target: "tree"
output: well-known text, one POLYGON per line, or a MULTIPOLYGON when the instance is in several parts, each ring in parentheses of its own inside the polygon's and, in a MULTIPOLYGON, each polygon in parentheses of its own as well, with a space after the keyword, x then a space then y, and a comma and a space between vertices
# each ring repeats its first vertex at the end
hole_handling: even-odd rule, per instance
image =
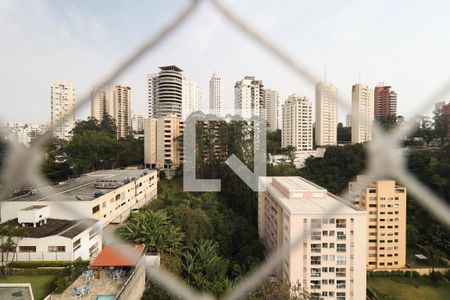
POLYGON ((228 268, 227 261, 218 255, 218 243, 208 240, 200 240, 190 247, 187 252, 183 253, 182 258, 182 270, 183 276, 189 284, 201 290, 208 290, 218 294, 224 291, 220 289, 220 283, 226 280, 226 273, 228 268))
POLYGON ((437 114, 435 114, 434 119, 434 135, 435 137, 440 139, 441 140, 441 144, 443 145, 448 135, 449 129, 449 121, 448 116, 441 113, 437 114))
POLYGON ((155 211, 145 211, 135 214, 131 219, 130 223, 118 229, 118 235, 127 240, 137 244, 144 244, 147 251, 151 253, 162 253, 175 254, 179 252, 182 246, 184 235, 179 226, 174 226, 170 220, 166 212, 162 210, 155 211))
POLYGON ((340 143, 350 143, 351 141, 351 127, 344 127, 342 123, 340 122, 339 121, 337 128, 337 141, 340 143))
POLYGON ((79 134, 83 133, 87 131, 100 131, 100 127, 97 119, 93 117, 88 117, 88 119, 86 120, 77 121, 75 124, 74 128, 72 129, 71 133, 75 135, 75 134, 79 134))
POLYGON ((263 285, 257 290, 249 295, 248 299, 251 300, 305 300, 310 299, 308 292, 303 288, 298 281, 295 285, 285 284, 281 280, 277 278, 271 277, 265 281, 263 285))
POLYGON ((20 240, 25 234, 25 229, 21 227, 13 226, 9 225, 5 225, 0 228, 0 240, 1 242, 0 247, 2 263, 1 270, 1 275, 6 277, 8 268, 8 261, 14 261, 16 253, 17 246, 20 240), (9 257, 12 252, 12 258, 9 257))
POLYGON ((111 138, 116 138, 117 134, 117 128, 116 124, 114 120, 110 115, 106 114, 103 118, 99 125, 99 129, 104 132, 108 134, 111 138))

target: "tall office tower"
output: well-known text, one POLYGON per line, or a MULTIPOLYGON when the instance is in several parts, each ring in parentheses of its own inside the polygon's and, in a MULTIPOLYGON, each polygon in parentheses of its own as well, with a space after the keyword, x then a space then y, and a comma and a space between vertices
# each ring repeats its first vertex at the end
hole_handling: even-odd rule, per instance
POLYGON ((315 140, 317 146, 337 145, 337 88, 331 84, 326 82, 320 82, 316 84, 315 90, 316 110, 316 116, 315 125, 316 123, 315 140))
POLYGON ((274 131, 278 129, 279 121, 279 96, 277 91, 269 89, 265 89, 265 98, 264 102, 266 106, 266 110, 267 130, 270 131, 274 131))
POLYGON ((144 162, 147 167, 161 169, 175 169, 183 162, 183 153, 181 148, 177 139, 183 132, 183 123, 180 117, 173 115, 156 118, 148 118, 144 120, 144 162))
POLYGON ((294 94, 289 96, 285 103, 282 106, 282 138, 281 142, 283 148, 290 146, 294 147, 295 150, 299 151, 312 150, 313 146, 312 135, 313 130, 312 127, 312 103, 305 97, 301 97, 294 94))
POLYGON ((125 138, 130 133, 131 109, 131 89, 129 86, 121 85, 112 85, 105 89, 101 89, 94 87, 91 93, 91 116, 95 118, 99 121, 102 121, 105 116, 108 115, 114 120, 117 127, 117 138, 125 138))
POLYGON ((182 119, 185 121, 190 114, 199 110, 202 110, 203 106, 203 101, 202 88, 198 86, 197 82, 190 81, 184 78, 183 77, 182 84, 182 119))
POLYGON ((222 78, 217 76, 214 72, 209 82, 209 109, 217 116, 221 116, 223 111, 225 98, 224 89, 224 83, 222 78))
POLYGON ((283 282, 290 283, 294 285, 298 282, 309 292, 313 299, 366 299, 366 238, 367 234, 366 225, 367 220, 365 211, 358 206, 350 204, 344 200, 330 193, 325 189, 300 177, 266 177, 261 179, 263 184, 267 186, 266 191, 258 193, 258 233, 266 249, 269 254, 284 247, 288 247, 302 239, 299 246, 289 251, 285 258, 276 271, 277 275, 283 282))
POLYGON ((391 116, 397 116, 397 94, 395 91, 391 90, 391 86, 386 86, 380 85, 374 88, 374 116, 377 120, 391 116))
POLYGON ((71 138, 72 134, 71 132, 75 125, 74 106, 75 108, 75 89, 72 83, 66 82, 58 82, 51 85, 51 124, 53 128, 55 134, 58 138, 67 140, 71 138), (70 112, 70 115, 66 115, 70 112))
MULTIPOLYGON (((265 98, 265 92, 263 84, 261 80, 256 80, 254 76, 246 76, 240 81, 236 82, 234 89, 235 99, 235 109, 239 111, 241 116, 246 119, 251 118, 252 116, 252 109, 253 111, 253 116, 260 116, 260 109, 265 109, 266 107, 264 102, 265 98)), ((265 115, 261 117, 265 117, 265 115)))
POLYGON ((346 125, 344 126, 348 127, 351 127, 352 125, 352 118, 351 114, 347 114, 346 117, 346 125))
POLYGON ((365 85, 359 83, 352 86, 352 144, 361 143, 372 140, 372 129, 374 117, 373 100, 374 98, 372 89, 365 85))
POLYGON ((357 182, 349 182, 349 191, 359 205, 367 211, 367 226, 368 230, 367 241, 367 268, 370 269, 403 268, 406 264, 406 229, 407 191, 405 187, 398 186, 394 180, 379 180, 363 188, 359 195, 357 194, 361 189, 362 181, 366 179, 364 176, 357 176, 357 182))
POLYGON ((156 74, 151 74, 147 76, 148 82, 148 117, 162 117, 170 115, 175 115, 182 118, 182 93, 183 87, 181 69, 173 65, 160 67, 160 72, 156 74))
POLYGON ((450 140, 450 102, 447 104, 444 103, 444 104, 441 109, 441 113, 443 117, 445 117, 448 123, 448 127, 447 140, 450 140))

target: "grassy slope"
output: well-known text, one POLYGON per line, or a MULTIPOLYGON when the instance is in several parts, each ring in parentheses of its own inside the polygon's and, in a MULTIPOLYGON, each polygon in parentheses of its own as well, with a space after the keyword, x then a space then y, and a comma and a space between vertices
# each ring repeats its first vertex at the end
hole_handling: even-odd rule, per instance
POLYGON ((434 286, 429 280, 421 278, 388 277, 380 277, 378 278, 370 278, 368 281, 368 286, 378 295, 390 295, 399 299, 412 300, 422 300, 445 299, 450 299, 450 283, 444 280, 439 283, 438 286, 434 286))
POLYGON ((56 278, 52 275, 12 275, 5 278, 0 278, 0 283, 31 283, 34 296, 35 300, 41 300, 45 298, 51 291, 49 290, 51 282, 56 278))

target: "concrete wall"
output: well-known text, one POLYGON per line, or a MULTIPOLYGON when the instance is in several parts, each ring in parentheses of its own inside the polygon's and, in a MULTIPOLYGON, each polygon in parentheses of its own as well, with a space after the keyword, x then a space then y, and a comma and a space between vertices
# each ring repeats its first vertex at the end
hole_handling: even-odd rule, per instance
POLYGON ((132 276, 130 276, 121 291, 117 295, 117 300, 137 300, 141 299, 145 289, 145 262, 143 257, 138 264, 135 269, 135 271, 132 276))

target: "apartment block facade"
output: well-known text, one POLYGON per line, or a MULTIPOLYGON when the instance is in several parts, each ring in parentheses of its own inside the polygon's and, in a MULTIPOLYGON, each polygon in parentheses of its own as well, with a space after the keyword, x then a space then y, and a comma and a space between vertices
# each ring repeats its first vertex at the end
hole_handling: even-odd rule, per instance
POLYGON ((369 270, 378 269, 396 269, 406 267, 406 211, 407 191, 405 187, 398 186, 394 180, 378 180, 363 189, 358 196, 357 191, 360 189, 363 176, 358 176, 356 182, 349 182, 349 190, 354 196, 358 204, 367 211, 367 228, 368 232, 367 245, 367 267, 369 270))
POLYGON ((117 127, 117 138, 123 138, 130 134, 131 116, 131 87, 124 85, 112 85, 105 89, 100 89, 97 87, 93 87, 91 94, 91 116, 97 119, 98 121, 102 121, 105 116, 108 115, 114 120, 117 127))
POLYGON ((257 80, 254 76, 245 76, 243 79, 237 82, 234 87, 235 103, 235 109, 240 112, 241 116, 246 119, 249 119, 253 116, 260 116, 260 110, 264 110, 266 107, 264 102, 265 100, 265 93, 264 86, 261 80, 257 80))
POLYGON ((395 91, 391 90, 391 86, 378 85, 380 86, 375 87, 374 92, 374 115, 375 119, 379 119, 397 115, 397 94, 395 91))
POLYGON ((151 74, 147 76, 148 90, 148 116, 157 118, 172 115, 182 118, 183 84, 182 70, 176 66, 171 65, 160 67, 160 72, 155 74, 151 74))
POLYGON ((300 177, 268 177, 260 179, 266 190, 258 194, 258 231, 268 254, 272 253, 278 249, 295 244, 298 245, 291 249, 281 265, 276 269, 276 275, 285 282, 293 284, 300 283, 310 294, 313 299, 365 299, 366 295, 366 215, 365 211, 328 192, 324 189, 300 177))
POLYGON ((182 83, 182 120, 186 120, 191 113, 198 111, 203 109, 203 90, 196 82, 188 80, 185 78, 183 78, 182 83))
POLYGON ((352 144, 359 143, 367 142, 372 140, 372 130, 374 118, 374 110, 373 106, 374 102, 373 91, 369 86, 358 83, 352 86, 352 110, 351 114, 352 118, 352 126, 351 130, 352 134, 352 144))
POLYGON ((305 97, 301 97, 294 94, 289 96, 285 103, 282 106, 282 136, 281 143, 283 148, 290 146, 294 147, 298 151, 308 151, 313 149, 313 142, 312 137, 313 133, 312 124, 312 103, 305 97))
POLYGON ((266 89, 265 92, 265 98, 264 102, 266 106, 266 110, 267 130, 270 131, 274 131, 280 128, 279 120, 280 116, 279 115, 279 96, 277 91, 270 89, 266 89))
POLYGON ((223 79, 220 77, 215 73, 214 72, 211 78, 210 77, 209 86, 209 107, 212 112, 217 116, 222 116, 224 105, 225 98, 224 83, 223 79))
POLYGON ((71 138, 72 135, 71 132, 75 125, 75 117, 74 113, 75 103, 75 89, 73 84, 69 82, 59 82, 51 84, 51 124, 53 128, 55 136, 61 139, 67 140, 71 138))
POLYGON ((316 122, 315 144, 318 146, 337 145, 337 96, 338 92, 336 87, 329 83, 325 82, 320 82, 315 85, 316 115, 315 124, 316 122))
POLYGON ((175 169, 182 163, 183 157, 183 153, 178 138, 183 132, 183 122, 181 118, 175 115, 157 118, 149 118, 144 120, 144 161, 145 165, 152 169, 175 169))

